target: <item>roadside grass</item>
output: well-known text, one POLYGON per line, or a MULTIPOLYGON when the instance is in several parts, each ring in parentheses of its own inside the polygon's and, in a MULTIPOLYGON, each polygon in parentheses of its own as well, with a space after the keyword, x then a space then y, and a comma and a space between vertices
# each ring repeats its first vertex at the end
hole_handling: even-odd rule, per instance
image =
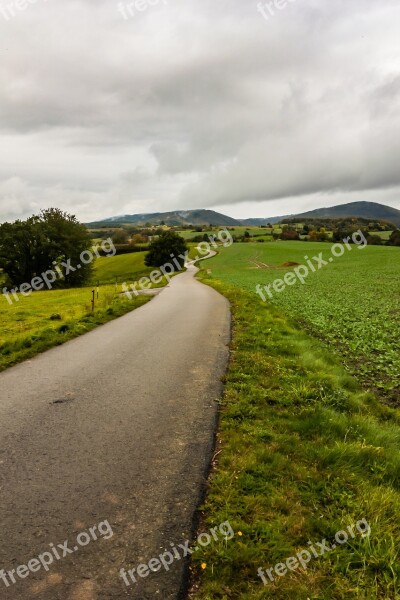
MULTIPOLYGON (((148 302, 151 298, 132 294, 131 299, 123 295, 122 283, 130 284, 148 276, 155 269, 144 264, 145 252, 98 258, 94 264, 93 285, 89 287, 66 289, 59 289, 36 292, 26 297, 21 296, 19 301, 10 305, 5 298, 0 296, 0 371, 37 354, 87 332, 148 302), (91 311, 92 289, 96 290, 95 312, 91 311), (99 282, 99 298, 97 301, 97 282, 99 282)), ((159 283, 146 286, 146 288, 163 287, 169 283, 164 276, 159 283)), ((191 245, 191 253, 196 253, 195 246, 191 245)))
POLYGON ((216 467, 210 479, 207 497, 202 510, 204 530, 228 520, 236 531, 232 541, 213 543, 193 554, 194 583, 191 595, 192 600, 261 600, 268 599, 319 600, 400 598, 400 564, 398 555, 400 546, 400 411, 381 404, 373 394, 363 391, 355 379, 346 372, 336 357, 282 313, 281 308, 263 304, 254 294, 201 273, 201 279, 230 299, 233 316, 233 340, 224 396, 222 401, 216 467), (264 585, 257 574, 258 567, 268 569, 307 548, 309 542, 321 542, 325 537, 331 546, 335 533, 355 524, 364 517, 372 528, 370 537, 363 538, 359 535, 321 557, 311 559, 306 570, 300 568, 264 585))
MULTIPOLYGON (((128 312, 142 305, 150 299, 136 296, 132 300, 120 295, 122 291, 121 285, 115 286, 116 279, 120 284, 126 281, 135 281, 152 270, 144 265, 145 252, 118 256, 97 258, 94 265, 93 285, 89 287, 66 289, 59 289, 36 292, 26 297, 20 296, 19 301, 10 305, 5 298, 0 296, 0 371, 4 369, 75 337, 128 312), (91 310, 92 289, 96 282, 100 281, 99 300, 96 298, 94 314, 91 310)), ((159 286, 165 285, 165 280, 159 286)))
POLYGON ((100 289, 100 296, 95 305, 95 312, 91 312, 92 287, 38 292, 24 298, 10 306, 4 298, 0 305, 0 317, 2 324, 0 335, 0 371, 6 368, 87 332, 146 303, 150 299, 142 296, 130 300, 126 297, 115 294, 115 286, 105 286, 100 289))

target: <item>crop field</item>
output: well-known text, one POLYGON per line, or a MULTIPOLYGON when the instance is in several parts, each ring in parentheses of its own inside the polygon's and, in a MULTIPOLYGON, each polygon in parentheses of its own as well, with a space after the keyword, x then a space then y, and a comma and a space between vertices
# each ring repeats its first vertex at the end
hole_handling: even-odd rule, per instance
MULTIPOLYGON (((299 282, 277 293, 273 291, 273 298, 268 300, 298 321, 339 355, 342 360, 360 380, 387 400, 397 405, 400 401, 400 253, 399 248, 369 246, 359 250, 355 245, 353 249, 316 272, 311 272, 303 285, 299 282)), ((286 272, 295 268, 282 266, 289 262, 305 264, 305 256, 312 257, 322 252, 327 261, 330 254, 330 244, 306 242, 280 242, 264 244, 236 244, 227 249, 221 249, 221 253, 210 261, 209 266, 215 278, 256 294, 256 284, 270 284, 277 279, 282 279, 286 272)))
POLYGON ((225 378, 214 466, 202 512, 202 531, 228 519, 236 536, 227 543, 213 544, 194 553, 193 600, 333 600, 400 599, 400 567, 398 562, 400 494, 400 464, 399 359, 398 355, 400 262, 399 248, 370 246, 358 251, 357 246, 310 275, 303 286, 299 281, 264 303, 255 292, 256 284, 269 284, 296 266, 283 266, 289 262, 299 263, 322 252, 327 261, 330 256, 330 243, 277 242, 268 244, 234 244, 209 261, 200 278, 230 299, 233 321, 230 365, 225 378), (342 543, 337 535, 363 519, 369 532, 342 543), (329 551, 312 555, 310 549, 324 540, 329 551), (309 563, 300 566, 298 557, 306 554, 309 563), (361 382, 381 394, 363 390, 361 382), (349 365, 360 381, 346 370, 349 365))

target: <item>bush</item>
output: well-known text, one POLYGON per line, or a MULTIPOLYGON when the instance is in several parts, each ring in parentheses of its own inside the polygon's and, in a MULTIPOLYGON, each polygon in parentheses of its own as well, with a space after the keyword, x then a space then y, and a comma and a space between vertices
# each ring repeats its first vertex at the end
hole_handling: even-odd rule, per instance
POLYGON ((284 229, 280 235, 280 239, 283 240, 299 240, 300 238, 299 234, 294 230, 288 229, 284 229))
POLYGON ((368 244, 371 245, 381 245, 383 244, 382 239, 379 235, 368 235, 367 240, 368 244))

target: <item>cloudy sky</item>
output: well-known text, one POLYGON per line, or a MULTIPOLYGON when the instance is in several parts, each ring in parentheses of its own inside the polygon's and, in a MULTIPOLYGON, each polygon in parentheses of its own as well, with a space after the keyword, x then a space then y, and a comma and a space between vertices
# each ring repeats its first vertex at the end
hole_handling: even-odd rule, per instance
POLYGON ((95 0, 0 0, 0 116, 1 138, 0 171, 0 221, 28 216, 42 207, 57 206, 87 220, 129 213, 208 207, 236 217, 272 216, 357 200, 384 202, 400 209, 400 4, 398 0, 290 0, 271 0, 270 8, 251 0, 150 0, 126 1, 95 0))

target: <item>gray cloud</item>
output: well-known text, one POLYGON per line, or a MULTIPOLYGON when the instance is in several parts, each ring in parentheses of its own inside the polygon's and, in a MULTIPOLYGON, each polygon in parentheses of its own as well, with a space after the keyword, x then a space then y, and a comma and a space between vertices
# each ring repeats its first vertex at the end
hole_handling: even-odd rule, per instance
POLYGON ((257 2, 167 0, 125 21, 118 10, 118 2, 79 0, 66 4, 58 0, 39 0, 7 21, 0 13, 1 65, 0 129, 2 137, 0 168, 0 220, 24 216, 43 206, 57 205, 86 220, 120 213, 214 206, 242 216, 294 212, 312 207, 313 202, 341 202, 357 193, 357 199, 389 200, 398 207, 400 136, 400 74, 398 64, 400 7, 397 1, 346 0, 294 0, 267 21, 257 10, 257 2))

